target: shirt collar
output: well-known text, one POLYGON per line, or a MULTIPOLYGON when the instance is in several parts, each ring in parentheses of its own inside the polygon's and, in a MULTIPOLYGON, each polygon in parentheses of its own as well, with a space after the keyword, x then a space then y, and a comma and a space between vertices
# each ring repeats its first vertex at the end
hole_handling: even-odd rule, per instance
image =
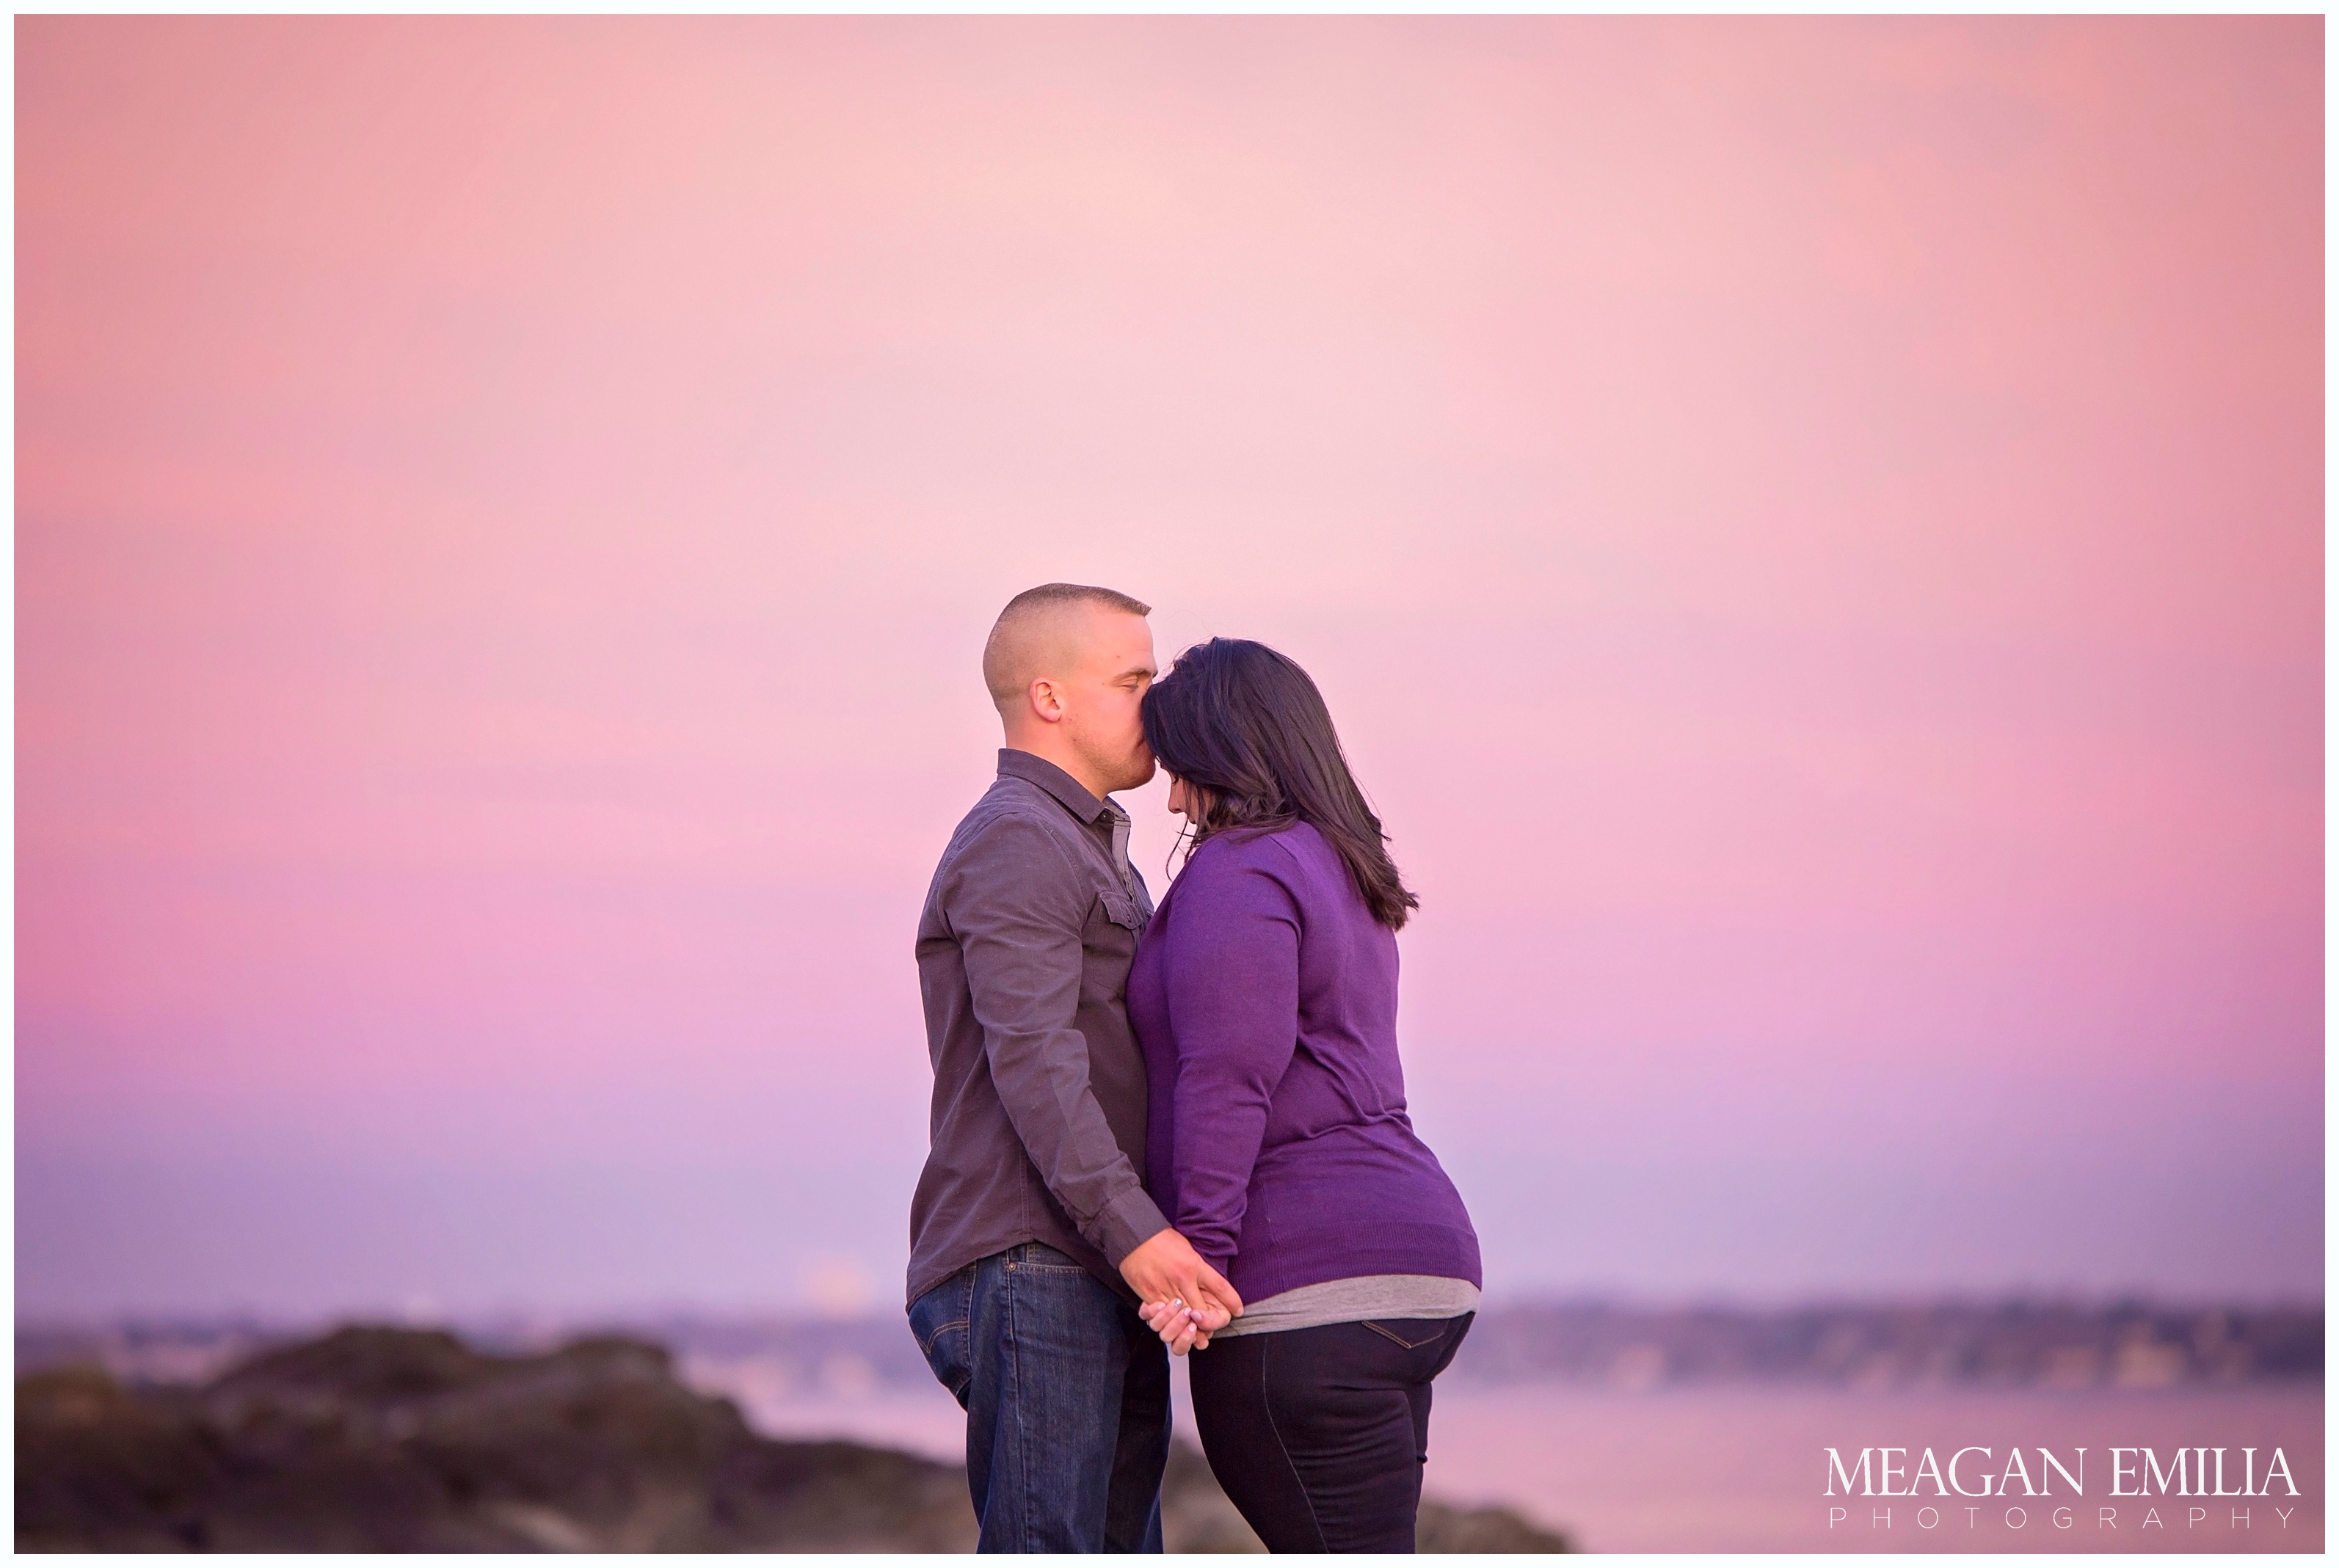
POLYGON ((1101 814, 1124 814, 1115 803, 1097 797, 1064 770, 1037 754, 1012 748, 1000 748, 998 770, 1001 776, 1016 776, 1041 786, 1084 823, 1093 823, 1101 814))

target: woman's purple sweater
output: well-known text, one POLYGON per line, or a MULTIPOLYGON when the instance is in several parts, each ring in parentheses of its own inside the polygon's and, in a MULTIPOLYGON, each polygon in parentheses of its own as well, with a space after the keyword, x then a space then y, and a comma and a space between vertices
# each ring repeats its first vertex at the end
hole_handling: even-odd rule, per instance
POLYGON ((1314 826, 1304 823, 1253 836, 1214 835, 1196 848, 1146 929, 1129 979, 1128 1009, 1146 1060, 1149 1091, 1146 1185, 1162 1211, 1248 1303, 1305 1285, 1366 1275, 1417 1273, 1483 1283, 1476 1236, 1458 1193, 1407 1118, 1395 1030, 1398 962, 1395 934, 1374 918, 1344 863, 1314 826))

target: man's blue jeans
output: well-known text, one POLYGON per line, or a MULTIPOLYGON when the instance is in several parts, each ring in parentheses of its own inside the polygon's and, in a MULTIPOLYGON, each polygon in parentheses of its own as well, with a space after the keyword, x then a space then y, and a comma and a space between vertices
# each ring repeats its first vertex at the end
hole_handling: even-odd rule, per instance
POLYGON ((977 1552, 1161 1552, 1160 1488, 1170 1439, 1170 1376, 1165 1346, 1120 1297, 1071 1257, 1039 1242, 1028 1242, 979 1260, 920 1297, 910 1307, 910 1324, 933 1373, 968 1413, 967 1464, 971 1495, 982 1528, 977 1552))

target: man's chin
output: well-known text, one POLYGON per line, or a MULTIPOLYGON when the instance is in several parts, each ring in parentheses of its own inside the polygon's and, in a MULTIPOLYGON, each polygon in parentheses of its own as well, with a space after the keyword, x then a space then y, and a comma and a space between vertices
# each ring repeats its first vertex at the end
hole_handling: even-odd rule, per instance
POLYGON ((1106 793, 1114 793, 1137 788, 1150 781, 1158 770, 1158 762, 1148 749, 1140 759, 1126 756, 1117 764, 1109 764, 1100 759, 1094 759, 1097 774, 1111 779, 1106 793))

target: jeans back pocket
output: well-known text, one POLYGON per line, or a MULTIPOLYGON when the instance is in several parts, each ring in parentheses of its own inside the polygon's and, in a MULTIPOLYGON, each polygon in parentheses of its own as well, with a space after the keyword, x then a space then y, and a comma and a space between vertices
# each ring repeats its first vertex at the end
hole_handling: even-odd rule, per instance
POLYGON ((972 1378, 971 1323, 975 1271, 971 1266, 929 1290, 912 1305, 909 1314, 910 1326, 931 1371, 963 1409, 967 1406, 972 1378))
POLYGON ((1368 1320, 1361 1320, 1363 1326, 1408 1350, 1416 1349, 1445 1336, 1451 1327, 1450 1322, 1443 1320, 1401 1319, 1368 1320))

